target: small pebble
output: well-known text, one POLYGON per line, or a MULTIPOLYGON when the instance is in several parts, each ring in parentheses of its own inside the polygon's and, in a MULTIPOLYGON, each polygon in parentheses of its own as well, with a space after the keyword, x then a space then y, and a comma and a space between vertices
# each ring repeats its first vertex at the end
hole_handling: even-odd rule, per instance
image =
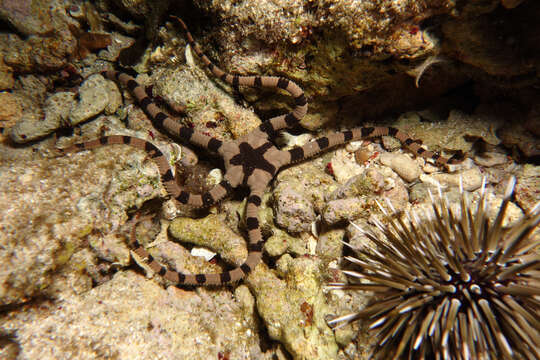
POLYGON ((327 196, 327 200, 333 200, 354 197, 363 195, 376 194, 380 193, 385 187, 385 178, 383 174, 377 170, 372 168, 366 170, 365 174, 358 175, 351 178, 344 184, 327 196))
POLYGON ((278 193, 275 203, 276 219, 275 218, 277 224, 291 233, 307 232, 311 231, 311 223, 317 218, 312 204, 304 197, 299 193, 291 189, 287 188, 278 193))
POLYGON ((349 153, 346 149, 340 148, 335 151, 330 163, 334 177, 338 183, 344 184, 347 180, 356 175, 362 174, 364 171, 364 166, 359 165, 356 161, 354 153, 349 153))
POLYGON ((418 164, 415 160, 404 154, 386 153, 382 153, 379 158, 382 164, 388 166, 398 174, 402 178, 407 182, 411 182, 419 178, 422 172, 418 164))
POLYGON ((503 164, 509 161, 507 156, 504 154, 492 152, 487 152, 482 154, 474 157, 474 161, 479 165, 487 167, 490 167, 498 165, 503 164))
POLYGON ((481 186, 482 182, 483 175, 477 167, 473 168, 456 173, 448 174, 450 173, 441 173, 429 175, 424 175, 420 176, 420 180, 427 183, 437 186, 437 182, 444 188, 452 186, 453 187, 459 187, 460 182, 460 178, 462 178, 463 184, 463 189, 467 191, 473 191, 477 189, 481 186))
POLYGON ((216 253, 209 250, 205 248, 198 247, 194 247, 190 252, 192 256, 198 257, 202 257, 207 261, 209 261, 216 256, 216 253))
POLYGON ((218 184, 222 181, 223 177, 222 170, 218 168, 214 168, 216 169, 213 169, 209 172, 207 177, 206 180, 207 185, 212 186, 214 186, 218 184))
POLYGON ((402 148, 402 145, 400 141, 394 137, 390 136, 384 136, 380 139, 382 140, 382 145, 384 149, 390 152, 398 150, 402 148))
POLYGON ((364 141, 362 140, 358 141, 352 141, 348 143, 345 145, 345 149, 349 152, 353 153, 357 151, 363 147, 364 141))
POLYGON ((288 239, 291 237, 283 231, 279 230, 279 232, 276 232, 266 240, 264 247, 265 252, 270 256, 275 257, 283 255, 287 251, 288 245, 288 239))
POLYGON ((322 216, 326 224, 331 225, 337 224, 346 221, 351 221, 359 217, 368 216, 375 202, 369 201, 367 197, 354 197, 356 198, 339 199, 328 202, 327 206, 323 212, 322 216))

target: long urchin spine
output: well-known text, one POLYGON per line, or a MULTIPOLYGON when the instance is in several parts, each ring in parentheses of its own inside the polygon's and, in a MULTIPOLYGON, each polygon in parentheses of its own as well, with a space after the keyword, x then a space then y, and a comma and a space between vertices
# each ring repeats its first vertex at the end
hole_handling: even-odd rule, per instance
POLYGON ((381 208, 389 222, 385 227, 379 220, 374 223, 384 236, 380 238, 373 232, 353 225, 376 245, 376 249, 364 247, 355 250, 357 257, 346 257, 356 269, 343 271, 352 282, 329 284, 330 288, 375 292, 376 300, 360 311, 335 318, 328 323, 334 327, 359 319, 370 320, 370 329, 378 329, 375 353, 378 359, 418 358, 422 359, 432 356, 436 359, 512 359, 516 356, 527 359, 540 359, 540 258, 537 252, 540 242, 530 238, 540 221, 540 203, 533 208, 522 221, 507 230, 503 228, 503 221, 513 194, 516 180, 511 177, 497 215, 492 223, 487 218, 485 180, 482 185, 481 196, 475 211, 471 211, 464 191, 461 187, 460 213, 454 212, 440 190, 437 199, 433 199, 431 212, 420 216, 415 212, 400 214, 390 205, 391 215, 381 208))

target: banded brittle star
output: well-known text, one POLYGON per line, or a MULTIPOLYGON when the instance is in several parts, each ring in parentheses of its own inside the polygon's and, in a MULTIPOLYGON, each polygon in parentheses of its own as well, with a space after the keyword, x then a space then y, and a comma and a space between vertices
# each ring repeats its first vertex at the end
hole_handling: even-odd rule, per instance
POLYGON ((277 148, 272 142, 280 130, 297 126, 307 111, 307 101, 303 91, 296 83, 283 77, 265 76, 242 76, 228 74, 212 63, 203 53, 182 20, 177 19, 187 34, 188 42, 212 74, 235 87, 242 86, 277 88, 285 90, 294 98, 295 106, 289 113, 269 119, 246 135, 232 141, 222 141, 180 124, 161 111, 144 89, 129 75, 115 71, 104 71, 102 75, 127 87, 155 127, 162 129, 184 142, 205 148, 223 158, 225 172, 223 180, 208 192, 201 194, 194 194, 184 191, 178 186, 166 157, 154 144, 145 140, 129 136, 114 135, 87 142, 76 144, 61 150, 65 153, 90 149, 105 145, 120 144, 129 145, 147 152, 157 164, 162 182, 169 195, 178 202, 196 207, 207 207, 221 200, 238 186, 246 186, 249 190, 246 208, 246 221, 248 233, 248 256, 243 264, 231 270, 216 274, 186 274, 166 268, 154 259, 133 236, 130 243, 136 254, 147 261, 151 269, 168 280, 178 285, 220 285, 238 281, 250 273, 261 260, 264 241, 259 224, 258 212, 264 192, 278 171, 285 166, 307 159, 331 147, 360 139, 389 135, 397 138, 411 151, 416 155, 432 159, 439 165, 457 162, 455 158, 447 159, 420 147, 420 143, 412 139, 405 133, 393 127, 362 127, 330 134, 309 142, 303 146, 284 151, 277 148))

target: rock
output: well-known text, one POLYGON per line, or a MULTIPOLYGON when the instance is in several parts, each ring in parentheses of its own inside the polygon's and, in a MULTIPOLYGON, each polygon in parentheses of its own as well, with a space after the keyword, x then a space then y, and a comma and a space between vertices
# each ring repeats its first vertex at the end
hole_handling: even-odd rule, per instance
POLYGON ((1 66, 1 61, 0 64, 0 90, 7 90, 13 88, 15 83, 12 72, 7 69, 6 70, 4 66, 1 66))
POLYGON ((59 92, 54 94, 47 98, 45 102, 45 121, 52 121, 52 119, 57 119, 56 121, 58 125, 63 124, 67 124, 69 115, 72 108, 75 104, 75 98, 76 94, 72 92, 59 92))
POLYGON ((540 104, 534 104, 531 109, 527 115, 525 123, 523 124, 524 128, 535 136, 540 138, 540 104))
MULTIPOLYGON (((510 202, 506 211, 506 213, 502 223, 502 227, 510 227, 515 225, 523 219, 524 215, 523 211, 517 205, 512 202, 510 202)), ((493 222, 499 212, 500 207, 503 201, 501 197, 495 195, 490 193, 487 197, 486 206, 487 209, 486 212, 491 222, 493 222)))
POLYGON ((472 149, 473 143, 465 139, 468 136, 476 138, 481 138, 489 144, 498 145, 500 141, 495 132, 498 125, 502 124, 501 119, 495 119, 489 116, 469 115, 457 110, 451 110, 448 119, 443 122, 432 123, 430 122, 421 122, 420 117, 411 113, 407 113, 401 116, 398 120, 397 127, 406 132, 414 139, 421 139, 423 144, 431 151, 442 150, 460 150, 466 153, 472 149))
POLYGON ((332 158, 330 162, 333 175, 338 183, 343 184, 347 182, 351 177, 362 174, 365 169, 365 167, 357 163, 354 154, 349 152, 343 148, 338 148, 333 154, 332 158))
POLYGON ((419 178, 422 172, 417 162, 408 156, 404 154, 396 154, 384 153, 379 156, 380 162, 384 165, 389 166, 393 170, 407 182, 411 182, 419 178))
POLYGON ((88 244, 95 250, 99 258, 106 261, 111 262, 116 262, 124 266, 128 265, 130 261, 130 255, 129 250, 126 244, 126 239, 115 234, 109 234, 105 236, 97 238, 92 237, 88 244))
MULTIPOLYGON (((0 145, 3 160, 0 164, 0 193, 4 201, 0 205, 0 219, 3 229, 0 233, 0 261, 10 265, 0 274, 0 303, 4 305, 21 303, 38 296, 52 296, 55 270, 62 268, 78 248, 88 246, 86 242, 93 237, 111 236, 127 219, 126 211, 140 202, 138 206, 148 199, 141 199, 134 188, 126 185, 149 178, 141 172, 142 154, 134 154, 126 149, 117 148, 112 158, 109 152, 99 150, 61 158, 48 158, 32 155, 31 148, 26 156, 23 151, 0 145), (138 157, 138 164, 129 157, 138 157), (127 162, 133 165, 122 168, 127 162)), ((157 176, 154 169, 153 177, 157 176)))
POLYGON ((267 254, 274 257, 282 255, 286 252, 296 256, 315 255, 318 241, 313 235, 306 232, 303 232, 294 236, 290 235, 289 233, 278 228, 274 227, 272 230, 274 234, 268 238, 264 248, 267 254))
POLYGON ((0 92, 0 126, 4 128, 9 128, 15 124, 22 116, 22 109, 17 100, 17 97, 11 93, 7 92, 0 92))
POLYGON ((112 62, 117 61, 119 57, 122 50, 131 46, 135 43, 135 39, 123 35, 116 32, 111 33, 112 40, 111 38, 111 43, 106 49, 99 52, 99 58, 112 62))
POLYGON ((59 30, 55 36, 45 37, 31 36, 26 41, 13 34, 0 34, 0 48, 4 55, 4 63, 19 72, 33 72, 38 71, 43 72, 60 69, 66 65, 69 58, 75 52, 77 45, 76 40, 69 30, 59 30))
POLYGON ((437 191, 437 187, 433 184, 421 182, 411 185, 410 194, 410 199, 411 203, 419 203, 424 201, 429 198, 429 191, 433 194, 437 191))
POLYGON ((15 341, 9 338, 7 338, 3 341, 2 345, 2 349, 0 351, 0 355, 1 353, 3 359, 8 360, 15 360, 19 358, 20 350, 21 350, 19 344, 15 341))
POLYGON ((104 110, 105 114, 110 115, 114 114, 119 109, 123 102, 122 95, 119 90, 117 85, 111 81, 106 81, 106 89, 105 94, 107 95, 108 101, 107 105, 106 105, 104 110))
MULTIPOLYGON (((369 344, 373 342, 374 337, 370 337, 362 328, 358 323, 353 323, 334 330, 336 341, 343 349, 343 355, 341 352, 339 359, 369 359, 372 355, 369 344)), ((328 319, 348 314, 354 313, 366 306, 371 297, 370 293, 358 291, 353 291, 333 290, 328 292, 328 302, 333 312, 327 315, 328 319)))
POLYGON ((22 96, 29 97, 36 103, 42 105, 46 99, 48 95, 48 87, 51 84, 46 84, 50 81, 47 78, 38 74, 30 74, 28 75, 21 75, 18 77, 18 81, 21 84, 17 84, 17 88, 16 93, 22 96))
POLYGON ((226 355, 232 359, 263 358, 254 310, 253 300, 245 286, 239 286, 236 291, 238 301, 226 290, 203 290, 197 293, 171 287, 165 289, 133 272, 120 272, 115 275, 112 280, 85 293, 57 303, 42 303, 42 306, 24 311, 14 311, 8 319, 3 319, 3 326, 17 331, 20 354, 23 358, 39 358, 44 360, 64 358, 151 358, 156 356, 171 359, 217 359, 226 355))
POLYGON ((289 188, 285 188, 275 192, 275 198, 276 224, 291 233, 307 232, 311 230, 311 223, 315 221, 316 216, 312 205, 304 196, 289 188))
POLYGON ((201 219, 194 219, 183 217, 176 218, 171 222, 169 230, 171 235, 179 240, 206 247, 220 254, 223 259, 231 264, 240 265, 244 262, 247 256, 246 240, 234 232, 223 223, 222 216, 211 214, 201 219))
MULTIPOLYGON (((370 57, 376 58, 385 54, 393 54, 396 58, 405 57, 417 58, 430 53, 437 48, 436 41, 427 33, 416 28, 412 30, 408 19, 414 18, 421 21, 441 11, 450 12, 454 5, 447 1, 435 8, 426 3, 414 8, 408 7, 405 2, 379 4, 381 11, 375 12, 369 11, 369 4, 363 4, 335 1, 325 6, 317 6, 307 12, 301 2, 267 2, 254 5, 238 4, 233 1, 224 1, 217 3, 209 3, 198 1, 194 3, 206 13, 219 14, 223 26, 215 29, 215 36, 220 39, 220 52, 231 69, 242 69, 248 72, 255 72, 259 66, 274 67, 273 73, 288 72, 289 76, 299 80, 307 85, 308 96, 316 98, 325 97, 326 106, 320 106, 326 110, 333 101, 339 98, 367 88, 382 80, 384 71, 369 80, 359 75, 373 66, 369 62, 370 57), (275 52, 262 51, 255 43, 273 44, 275 52), (233 31, 225 24, 242 24, 242 31, 238 32, 233 31), (308 59, 304 53, 308 49, 314 51, 315 59, 308 59), (286 44, 294 44, 298 49, 297 53, 291 53, 286 44), (318 31, 333 33, 334 37, 318 36, 318 31), (254 39, 253 44, 239 45, 247 38, 254 39), (391 21, 396 26, 391 29, 382 25, 391 21), (347 49, 354 49, 356 56, 351 56, 347 49), (305 71, 308 63, 310 71, 305 71)), ((322 121, 315 121, 317 128, 340 109, 334 107, 324 115, 322 121)), ((307 125, 315 115, 308 115, 302 124, 307 125)), ((259 107, 276 108, 276 104, 265 103, 259 107)))
POLYGON ((24 111, 22 113, 16 124, 11 127, 9 131, 9 137, 16 143, 23 143, 37 139, 49 133, 51 128, 54 128, 57 124, 56 119, 52 119, 53 124, 48 123, 43 121, 45 118, 43 111, 35 101, 28 97, 19 97, 19 101, 23 104, 24 111))
POLYGON ((18 143, 22 143, 38 139, 50 134, 60 128, 67 125, 69 122, 68 117, 72 108, 75 104, 75 94, 71 92, 59 92, 52 95, 45 101, 44 108, 44 117, 36 121, 35 117, 30 118, 26 117, 17 123, 11 130, 10 135, 12 140, 18 143))
POLYGON ((65 65, 70 55, 76 50, 76 41, 67 26, 75 26, 72 19, 68 16, 62 3, 56 0, 25 0, 21 1, 3 0, 0 3, 0 19, 15 29, 17 34, 1 34, 0 39, 0 51, 3 56, 3 63, 20 72, 48 71, 57 69, 65 65))
POLYGON ((535 21, 527 16, 530 11, 539 11, 531 3, 529 8, 519 7, 512 11, 490 12, 497 7, 500 0, 486 1, 485 4, 470 4, 471 7, 486 5, 485 15, 464 18, 459 21, 444 22, 441 28, 446 44, 451 51, 459 55, 459 59, 462 63, 470 65, 474 68, 483 70, 486 75, 508 78, 527 74, 530 70, 526 64, 527 60, 522 57, 522 61, 515 61, 523 52, 534 46, 525 39, 527 33, 533 32, 535 21), (505 18, 505 26, 501 27, 495 25, 498 20, 505 18), (517 23, 523 25, 527 30, 517 31, 516 27, 517 23))
POLYGON ((284 255, 279 260, 277 266, 283 274, 283 279, 279 278, 264 265, 259 265, 247 280, 247 284, 255 295, 257 310, 268 331, 270 338, 282 343, 294 359, 336 359, 338 350, 333 333, 326 324, 325 317, 328 311, 324 294, 322 290, 320 267, 320 260, 303 257, 294 259, 288 255, 284 255))
POLYGON ((353 248, 359 248, 366 245, 370 244, 370 239, 365 235, 364 231, 370 230, 374 232, 378 231, 372 224, 368 223, 366 219, 358 219, 348 224, 346 228, 346 233, 348 240, 348 244, 353 248), (362 231, 358 230, 361 229, 362 231))
POLYGON ((463 189, 467 191, 473 191, 477 189, 481 186, 482 182, 483 175, 477 167, 475 167, 470 169, 451 174, 446 173, 442 173, 429 175, 422 175, 420 179, 424 182, 427 182, 436 186, 437 182, 444 188, 451 186, 454 187, 459 187, 460 179, 461 178, 463 182, 463 189))
POLYGON ((351 221, 360 217, 368 217, 371 212, 375 209, 377 209, 375 202, 364 195, 364 197, 349 198, 330 201, 322 215, 325 222, 330 225, 333 225, 347 221, 351 221))
MULTIPOLYGON (((0 260, 7 265, 0 275, 0 305, 19 304, 25 302, 31 297, 41 294, 45 288, 51 284, 52 280, 50 274, 59 262, 57 255, 63 248, 62 242, 51 233, 50 227, 54 224, 48 223, 49 230, 44 222, 50 215, 32 206, 28 199, 14 199, 10 196, 5 196, 4 199, 11 210, 1 209, 2 231, 0 235, 0 260), (33 221, 35 225, 42 232, 34 233, 32 227, 28 226, 28 221, 33 221)), ((3 175, 3 181, 8 181, 6 185, 14 181, 3 175)), ((22 182, 32 176, 28 171, 22 182)), ((14 186, 9 191, 16 191, 18 187, 14 186)), ((6 188, 1 191, 5 195, 6 188)))
POLYGON ((279 229, 275 229, 274 234, 267 239, 265 243, 264 248, 265 252, 270 256, 274 257, 282 255, 287 251, 291 238, 293 237, 286 232, 279 229))
POLYGON ((381 168, 379 170, 384 178, 385 185, 383 191, 378 195, 382 198, 387 198, 393 205, 397 209, 401 209, 405 208, 409 201, 409 196, 407 187, 403 180, 399 177, 391 169, 387 168, 381 168))
POLYGON ((311 233, 303 232, 290 238, 288 242, 288 247, 287 252, 295 256, 312 256, 316 254, 316 249, 318 241, 311 233))
POLYGON ((487 152, 480 155, 475 156, 474 160, 478 165, 488 167, 492 167, 498 165, 504 164, 508 162, 508 158, 507 155, 500 153, 491 152, 487 152))
POLYGON ((527 163, 518 173, 516 187, 514 193, 515 199, 519 206, 527 212, 531 210, 540 200, 540 166, 535 166, 527 163))
MULTIPOLYGON (((315 212, 320 213, 324 207, 327 195, 335 191, 337 187, 337 183, 330 175, 323 171, 323 162, 321 158, 316 158, 314 161, 301 163, 294 166, 283 169, 278 173, 275 180, 274 198, 278 197, 280 192, 286 189, 290 189, 299 194, 311 203, 315 212)), ((274 202, 274 207, 277 205, 274 202)))
POLYGON ((520 5, 523 1, 524 0, 501 0, 501 4, 506 8, 508 9, 512 9, 520 5))
POLYGON ((373 168, 368 168, 363 174, 355 176, 349 179, 345 184, 341 186, 328 196, 327 195, 328 200, 334 200, 373 194, 378 194, 382 192, 385 186, 385 179, 381 172, 373 168))
POLYGON ((223 137, 224 133, 236 138, 246 134, 261 123, 259 119, 252 111, 240 106, 222 89, 218 87, 203 70, 193 67, 189 68, 182 67, 173 69, 163 69, 157 72, 154 80, 155 88, 154 92, 172 104, 183 104, 186 98, 191 101, 186 105, 192 118, 193 123, 199 125, 212 136, 223 137))
MULTIPOLYGON (((532 158, 540 156, 540 140, 534 134, 538 132, 536 129, 537 125, 540 124, 540 117, 535 119, 534 112, 539 110, 532 109, 530 114, 527 115, 527 120, 520 122, 514 122, 506 125, 499 129, 498 134, 500 136, 501 140, 505 147, 514 149, 519 149, 525 158, 532 158), (533 127, 533 131, 529 130, 533 127)), ((509 118, 515 114, 512 114, 506 117, 509 118)))
POLYGON ((302 134, 296 136, 289 133, 285 131, 282 131, 280 136, 276 138, 276 144, 280 145, 280 149, 284 150, 288 150, 298 146, 302 146, 314 139, 313 135, 308 133, 302 134))
MULTIPOLYGON (((117 88, 114 84, 111 86, 110 81, 98 74, 94 74, 85 80, 79 90, 80 101, 73 107, 70 113, 69 118, 71 125, 76 125, 97 115, 104 111, 111 101, 117 102, 119 95, 116 94, 109 96, 110 93, 118 92, 117 88)), ((109 111, 113 110, 109 107, 109 111)))
MULTIPOLYGON (((180 272, 193 274, 206 273, 219 273, 223 271, 224 267, 214 261, 207 261, 206 256, 197 256, 197 251, 193 252, 188 250, 183 246, 170 240, 167 236, 167 226, 163 224, 161 232, 154 238, 150 238, 144 245, 150 254, 160 263, 180 272)), ((138 266, 144 269, 148 277, 153 277, 154 281, 158 282, 164 286, 168 286, 172 284, 153 272, 143 260, 135 256, 131 253, 138 266)), ((202 249, 194 247, 192 249, 202 249)))
POLYGON ((399 140, 394 137, 390 136, 385 136, 381 137, 381 142, 383 146, 384 149, 390 152, 393 152, 402 149, 402 145, 399 140))
POLYGON ((9 23, 20 33, 27 35, 44 35, 53 31, 55 27, 52 21, 52 17, 51 8, 56 5, 54 0, 27 0, 23 1, 9 0, 2 0, 0 8, 0 19, 9 23))
POLYGON ((317 246, 316 253, 324 262, 328 263, 339 260, 341 258, 343 250, 343 243, 342 243, 345 231, 342 229, 332 229, 319 236, 317 246))

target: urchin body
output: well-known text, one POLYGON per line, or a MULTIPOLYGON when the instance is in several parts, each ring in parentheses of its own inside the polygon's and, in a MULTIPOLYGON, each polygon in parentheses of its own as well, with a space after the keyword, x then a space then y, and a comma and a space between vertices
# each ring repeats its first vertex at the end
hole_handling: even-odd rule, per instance
POLYGON ((502 224, 515 184, 512 178, 495 220, 491 224, 486 215, 484 190, 475 212, 471 211, 463 194, 459 213, 453 212, 444 197, 434 203, 432 213, 422 216, 412 213, 403 218, 395 212, 386 226, 375 222, 384 235, 382 240, 370 231, 360 230, 376 245, 378 249, 355 249, 358 256, 346 258, 358 267, 353 271, 344 271, 352 280, 350 284, 332 283, 331 288, 373 291, 377 299, 360 312, 339 317, 330 321, 331 325, 363 318, 371 321, 370 329, 377 329, 378 342, 375 351, 376 357, 382 359, 399 358, 476 359, 515 358, 540 359, 540 302, 539 271, 540 259, 536 252, 540 243, 529 238, 540 221, 540 206, 536 206, 524 220, 508 229, 503 229, 502 224))

